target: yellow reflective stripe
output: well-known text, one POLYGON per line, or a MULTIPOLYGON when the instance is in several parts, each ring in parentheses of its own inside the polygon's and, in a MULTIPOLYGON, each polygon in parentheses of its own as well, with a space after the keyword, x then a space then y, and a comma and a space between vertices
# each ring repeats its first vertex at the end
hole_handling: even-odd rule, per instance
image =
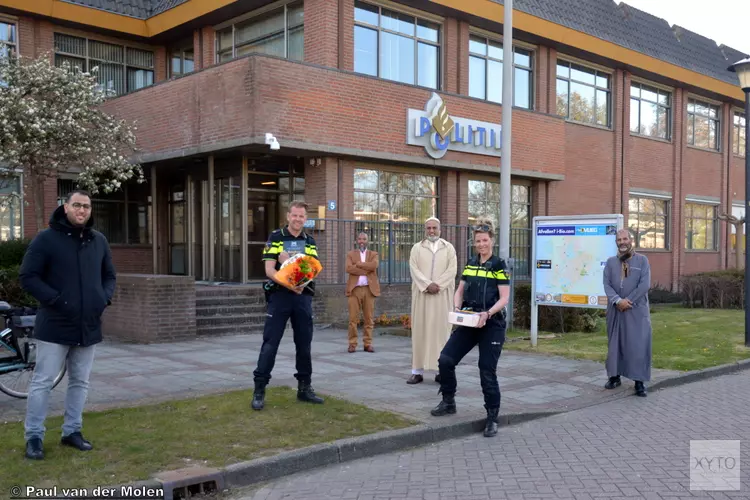
POLYGON ((317 257, 318 256, 317 252, 316 247, 312 245, 308 245, 307 247, 306 245, 305 252, 308 256, 309 255, 317 257))
POLYGON ((504 270, 499 270, 494 273, 494 278, 498 280, 509 280, 509 276, 507 274, 504 270))

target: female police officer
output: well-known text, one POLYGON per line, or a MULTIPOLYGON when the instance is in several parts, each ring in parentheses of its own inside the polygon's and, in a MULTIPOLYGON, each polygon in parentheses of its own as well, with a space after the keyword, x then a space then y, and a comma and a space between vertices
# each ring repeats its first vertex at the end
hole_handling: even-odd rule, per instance
POLYGON ((454 310, 469 310, 479 314, 479 324, 475 327, 460 326, 455 329, 441 352, 438 363, 440 376, 442 400, 430 413, 434 416, 441 416, 456 413, 456 404, 454 398, 456 387, 455 367, 474 346, 479 345, 479 365, 481 385, 484 396, 487 419, 484 431, 486 437, 494 436, 497 432, 497 422, 501 397, 496 373, 496 369, 505 339, 505 307, 508 302, 510 290, 508 273, 504 260, 492 254, 494 242, 494 233, 491 220, 480 220, 473 230, 473 237, 477 255, 471 258, 463 271, 461 280, 454 295, 454 310))

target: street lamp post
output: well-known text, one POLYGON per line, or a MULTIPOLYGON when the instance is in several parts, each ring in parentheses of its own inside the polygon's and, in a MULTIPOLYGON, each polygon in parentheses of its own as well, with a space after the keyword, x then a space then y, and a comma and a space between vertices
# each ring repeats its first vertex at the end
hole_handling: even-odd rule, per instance
POLYGON ((744 299, 745 319, 745 345, 750 348, 750 277, 748 274, 750 271, 750 232, 748 229, 748 217, 750 214, 750 58, 746 58, 730 66, 729 70, 737 73, 740 82, 740 86, 745 93, 745 229, 744 234, 745 242, 745 260, 744 279, 745 295, 744 299))

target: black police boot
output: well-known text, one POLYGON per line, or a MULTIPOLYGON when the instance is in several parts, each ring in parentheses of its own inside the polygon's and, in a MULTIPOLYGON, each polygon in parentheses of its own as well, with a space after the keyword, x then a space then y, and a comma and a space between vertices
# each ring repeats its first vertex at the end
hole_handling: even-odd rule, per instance
POLYGON ((457 410, 455 401, 453 393, 449 395, 444 393, 442 400, 435 408, 431 410, 431 415, 436 416, 443 416, 449 414, 455 414, 457 410))
POLYGON ((495 408, 489 409, 488 407, 487 412, 487 416, 485 428, 483 434, 486 437, 492 437, 496 435, 498 430, 498 424, 499 408, 495 408))
POLYGON ((305 402, 316 404, 323 404, 324 400, 316 395, 314 391, 309 382, 304 382, 300 381, 298 385, 297 399, 300 401, 305 402))
POLYGON ((265 390, 265 386, 256 384, 251 405, 252 409, 257 410, 262 410, 264 407, 265 390))
POLYGON ((620 376, 613 376, 615 377, 610 377, 608 381, 605 385, 605 389, 614 389, 620 386, 621 385, 621 381, 620 376))

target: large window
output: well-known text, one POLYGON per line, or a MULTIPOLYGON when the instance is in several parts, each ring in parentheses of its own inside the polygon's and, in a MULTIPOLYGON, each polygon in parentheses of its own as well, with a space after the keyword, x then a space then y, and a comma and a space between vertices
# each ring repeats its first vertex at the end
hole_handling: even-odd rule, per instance
POLYGON ((113 92, 117 95, 122 95, 154 84, 154 53, 150 51, 83 38, 55 32, 54 38, 55 48, 55 65, 60 67, 67 63, 73 68, 83 71, 92 71, 94 67, 98 67, 97 80, 102 87, 113 92))
POLYGON ((354 169, 354 217, 358 220, 390 220, 398 222, 411 222, 422 223, 431 216, 436 216, 438 212, 437 177, 433 176, 364 169, 354 169))
POLYGON ((8 56, 17 53, 16 45, 17 46, 16 24, 0 20, 0 57, 8 56))
MULTIPOLYGON (((469 61, 469 96, 498 103, 502 103, 503 43, 472 34, 469 41, 470 56, 469 61)), ((532 99, 533 93, 532 52, 523 48, 513 47, 514 67, 513 75, 514 93, 514 106, 529 109, 533 107, 532 99)))
POLYGON ((186 39, 170 49, 170 77, 178 76, 190 73, 194 71, 194 48, 192 39, 186 39))
MULTIPOLYGON (((732 209, 732 215, 736 218, 741 219, 745 217, 745 210, 743 204, 733 204, 732 209)), ((736 252, 737 244, 737 227, 733 224, 728 224, 730 228, 731 232, 730 239, 731 249, 736 252)), ((744 234, 739 243, 741 249, 744 251, 745 246, 744 241, 744 234)), ((747 225, 743 223, 743 234, 746 229, 747 225)))
POLYGON ((222 62, 254 53, 260 53, 300 61, 304 60, 304 12, 302 0, 284 5, 273 10, 255 15, 251 13, 251 17, 238 20, 229 26, 219 29, 216 34, 217 46, 217 61, 222 62))
POLYGON ((685 244, 685 248, 689 250, 717 250, 717 206, 703 203, 695 203, 687 202, 684 209, 686 225, 685 244))
POLYGON ((703 102, 690 98, 688 100, 687 115, 688 144, 697 147, 709 149, 719 150, 720 121, 719 110, 719 106, 703 102))
POLYGON ((5 177, 0 180, 0 241, 4 241, 22 238, 22 207, 21 184, 19 177, 5 177))
MULTIPOLYGON (((511 257, 515 259, 515 269, 518 276, 528 276, 530 253, 531 194, 530 187, 525 185, 511 185, 511 228, 510 249, 511 257)), ((492 220, 496 230, 500 227, 498 223, 500 204, 500 183, 476 180, 469 180, 469 194, 468 221, 469 225, 474 225, 478 219, 486 217, 492 220)), ((497 245, 500 239, 496 238, 497 245)))
MULTIPOLYGON (((103 233, 107 238, 110 244, 149 244, 151 240, 150 232, 152 215, 150 189, 147 183, 129 183, 124 186, 122 190, 108 194, 98 194, 92 197, 92 216, 95 229, 103 233)), ((75 181, 58 179, 58 203, 63 203, 68 193, 75 189, 75 181)))
POLYGON ((667 140, 671 140, 671 93, 667 91, 639 83, 634 81, 631 85, 630 120, 630 129, 632 133, 667 140))
POLYGON ((629 201, 628 227, 632 232, 635 239, 634 243, 636 248, 653 249, 667 249, 669 244, 668 235, 669 208, 668 200, 631 195, 629 201))
POLYGON ((746 153, 746 116, 742 113, 734 113, 733 120, 733 137, 732 144, 734 154, 739 156, 744 157, 746 153))
POLYGON ((557 114, 570 120, 607 127, 611 126, 611 77, 608 73, 560 60, 557 64, 557 114))
POLYGON ((430 21, 362 2, 355 1, 354 53, 354 71, 386 79, 436 89, 440 86, 440 25, 430 21))

